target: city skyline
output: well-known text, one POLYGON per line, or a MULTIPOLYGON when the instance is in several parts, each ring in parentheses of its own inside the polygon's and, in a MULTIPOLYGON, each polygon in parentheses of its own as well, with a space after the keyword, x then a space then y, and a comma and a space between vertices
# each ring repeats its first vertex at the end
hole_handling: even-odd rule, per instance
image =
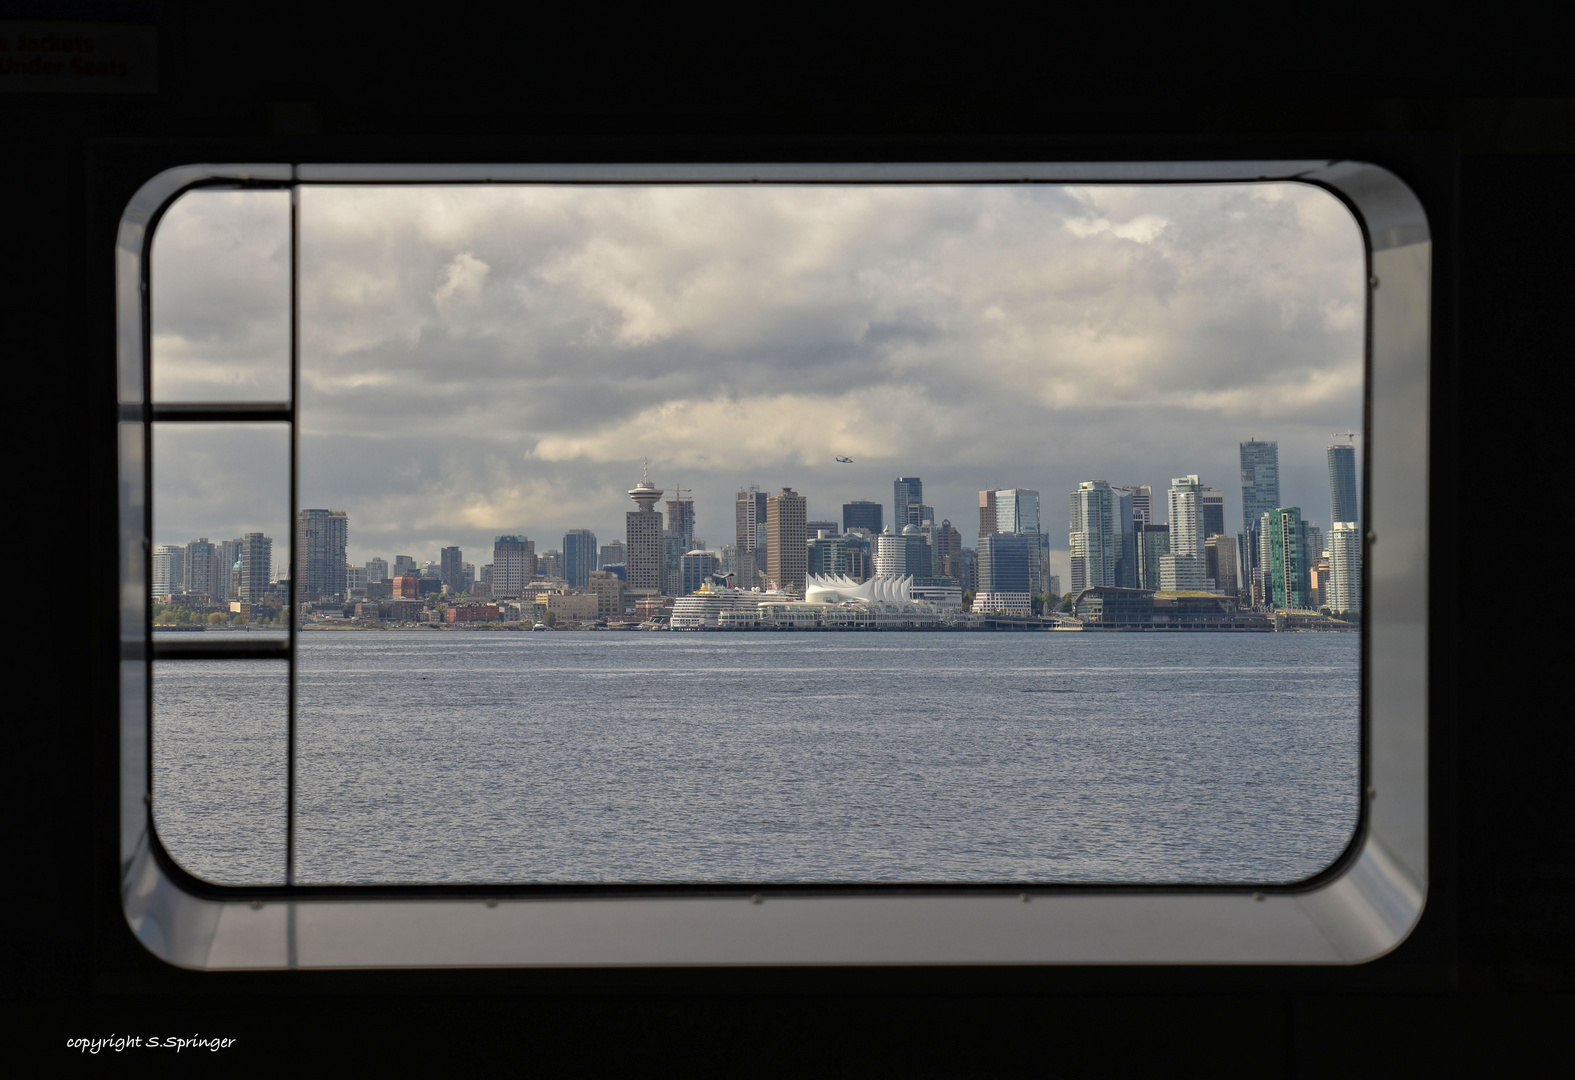
MULTIPOLYGON (((355 521, 348 558, 481 550, 498 534, 523 533, 551 548, 573 527, 617 538, 629 491, 647 454, 656 486, 694 490, 694 534, 714 549, 732 540, 735 493, 751 486, 804 493, 809 520, 840 518, 841 504, 865 497, 887 506, 895 477, 922 475, 925 502, 975 546, 979 489, 1039 490, 1052 572, 1068 577, 1064 495, 1089 478, 1163 491, 1171 477, 1190 474, 1228 495, 1235 488, 1237 443, 1256 437, 1279 441, 1282 500, 1324 518, 1329 437, 1361 415, 1361 241, 1346 211, 1322 192, 1290 184, 1188 188, 709 189, 576 189, 303 191, 302 506, 344 508, 355 521)), ((186 289, 177 274, 155 294, 155 367, 162 387, 263 366, 255 298, 226 326, 225 279, 186 289)), ((185 453, 188 474, 222 467, 230 479, 198 498, 158 500, 159 541, 212 534, 226 507, 256 511, 244 494, 265 467, 261 456, 185 453)), ((259 267, 273 266, 279 238, 217 197, 173 207, 158 266, 179 267, 182 241, 205 219, 251 241, 259 267)), ((276 524, 257 524, 287 547, 291 527, 281 499, 276 524)), ((1239 498, 1226 498, 1226 533, 1241 529, 1239 498)))
MULTIPOLYGON (((1334 575, 1336 593, 1359 605, 1360 554, 1349 537, 1326 545, 1343 527, 1357 533, 1355 524, 1334 522, 1326 530, 1280 497, 1277 440, 1241 442, 1239 492, 1244 518, 1272 503, 1259 524, 1266 529, 1277 518, 1275 529, 1255 534, 1249 527, 1230 537, 1224 530, 1226 493, 1203 483, 1196 473, 1170 480, 1167 521, 1157 522, 1151 485, 1112 485, 1103 480, 1084 481, 1070 494, 1069 543, 1072 554, 1069 597, 1090 586, 1171 590, 1221 590, 1257 602, 1302 608, 1307 588, 1317 589, 1320 553, 1323 573, 1334 575), (1161 532, 1159 548, 1148 550, 1143 534, 1150 523, 1161 532), (1293 596, 1283 574, 1301 580, 1293 596)), ((638 506, 626 514, 626 540, 599 547, 593 531, 573 527, 555 550, 521 535, 496 535, 492 565, 466 562, 458 545, 443 548, 438 562, 397 554, 392 575, 425 571, 453 595, 491 578, 494 593, 513 596, 537 576, 582 589, 611 552, 624 567, 618 575, 633 589, 675 597, 687 595, 718 567, 736 575, 739 588, 782 587, 803 595, 806 573, 856 574, 850 565, 816 565, 815 532, 829 545, 840 531, 836 520, 807 520, 807 498, 787 487, 773 495, 753 487, 735 494, 735 542, 710 544, 694 535, 693 489, 675 489, 665 517, 654 507, 665 493, 646 476, 627 494, 638 506), (502 553, 517 548, 523 561, 517 568, 502 553), (795 508, 785 530, 778 504, 795 508), (690 555, 710 561, 692 575, 690 555), (765 562, 748 557, 753 544, 765 562)), ((906 527, 867 534, 865 552, 877 576, 951 577, 965 590, 976 586, 988 611, 1000 552, 986 545, 1002 536, 1015 540, 1049 533, 1040 513, 1041 492, 1024 489, 979 490, 978 545, 969 549, 949 518, 936 523, 932 507, 923 502, 923 477, 906 476, 893 481, 893 519, 908 518, 906 527)), ((302 553, 298 586, 305 598, 348 596, 351 581, 387 580, 387 560, 373 556, 363 567, 348 562, 348 518, 344 511, 304 507, 297 515, 296 536, 302 553)), ((153 595, 169 591, 205 592, 194 577, 219 582, 215 546, 204 537, 185 544, 154 544, 153 595), (194 570, 193 551, 206 570, 194 570)), ((1327 445, 1330 506, 1336 517, 1357 507, 1354 445, 1327 445)), ((1025 562, 1029 592, 1035 594, 1063 575, 1029 553, 1046 548, 1037 541, 1008 558, 1025 562)), ((856 499, 842 506, 843 518, 862 507, 879 517, 880 503, 856 499)), ((238 540, 219 543, 219 549, 244 546, 238 540)), ((1009 605, 1027 603, 1024 592, 1009 605)))

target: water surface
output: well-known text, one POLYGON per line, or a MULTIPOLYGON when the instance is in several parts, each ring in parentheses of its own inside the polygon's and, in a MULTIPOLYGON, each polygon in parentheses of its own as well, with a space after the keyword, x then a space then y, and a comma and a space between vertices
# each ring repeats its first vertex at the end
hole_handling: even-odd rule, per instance
MULTIPOLYGON (((525 882, 1291 882, 1318 872, 1343 851, 1358 816, 1358 636, 1345 634, 673 633, 420 632, 310 632, 300 635, 296 865, 301 883, 525 882)), ((155 811, 161 836, 176 858, 201 877, 231 883, 277 880, 283 873, 283 696, 281 664, 160 663, 155 670, 155 811), (280 668, 272 684, 257 669, 280 668)))

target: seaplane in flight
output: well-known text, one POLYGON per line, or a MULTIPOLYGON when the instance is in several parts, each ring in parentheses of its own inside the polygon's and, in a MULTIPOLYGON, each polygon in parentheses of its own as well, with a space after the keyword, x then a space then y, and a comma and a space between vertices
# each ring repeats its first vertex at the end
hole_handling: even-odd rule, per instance
POLYGON ((836 462, 841 463, 853 463, 851 458, 839 456, 835 458, 836 462))

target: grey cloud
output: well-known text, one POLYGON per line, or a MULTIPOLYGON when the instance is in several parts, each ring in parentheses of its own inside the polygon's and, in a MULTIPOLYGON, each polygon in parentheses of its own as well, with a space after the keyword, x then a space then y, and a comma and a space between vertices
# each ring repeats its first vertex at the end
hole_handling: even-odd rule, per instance
MULTIPOLYGON (((1330 432, 1360 422, 1361 244, 1348 214, 1322 191, 1286 185, 1164 188, 627 188, 311 189, 303 194, 303 501, 351 511, 353 559, 398 551, 433 558, 439 543, 462 543, 473 562, 487 562, 492 533, 523 531, 551 547, 570 526, 615 538, 645 452, 659 483, 696 489, 699 534, 713 544, 732 541, 732 493, 750 482, 806 492, 812 515, 835 517, 842 501, 864 495, 889 504, 893 476, 923 475, 928 499, 972 541, 979 487, 1018 485, 1042 490, 1046 530, 1064 532, 1066 492, 1090 477, 1162 486, 1191 471, 1225 492, 1237 518, 1236 443, 1251 436, 1280 439, 1286 494, 1318 521, 1328 514, 1321 452, 1330 432), (689 425, 686 448, 663 438, 662 415, 689 425), (836 466, 832 442, 860 444, 853 466, 836 466), (727 424, 743 415, 754 439, 727 424)), ((165 317, 215 341, 249 341, 256 318, 239 283, 210 274, 211 287, 165 317)))
POLYGON ((261 531, 273 539, 275 564, 287 565, 292 532, 289 526, 289 447, 287 426, 276 424, 160 424, 154 425, 153 444, 154 472, 152 494, 154 536, 157 542, 181 544, 205 536, 212 541, 238 538, 248 531, 261 531))
POLYGON ((166 211, 155 234, 151 254, 151 318, 154 392, 161 400, 281 400, 288 397, 289 331, 289 196, 283 191, 194 191, 186 193, 166 211))

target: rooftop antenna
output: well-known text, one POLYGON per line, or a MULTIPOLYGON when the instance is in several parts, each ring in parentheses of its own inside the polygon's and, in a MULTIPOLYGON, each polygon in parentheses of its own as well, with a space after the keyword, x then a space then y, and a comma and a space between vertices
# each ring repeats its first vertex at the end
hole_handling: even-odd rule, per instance
POLYGON ((648 473, 649 461, 648 455, 643 460, 643 465, 642 476, 643 480, 648 481, 649 479, 648 473))

